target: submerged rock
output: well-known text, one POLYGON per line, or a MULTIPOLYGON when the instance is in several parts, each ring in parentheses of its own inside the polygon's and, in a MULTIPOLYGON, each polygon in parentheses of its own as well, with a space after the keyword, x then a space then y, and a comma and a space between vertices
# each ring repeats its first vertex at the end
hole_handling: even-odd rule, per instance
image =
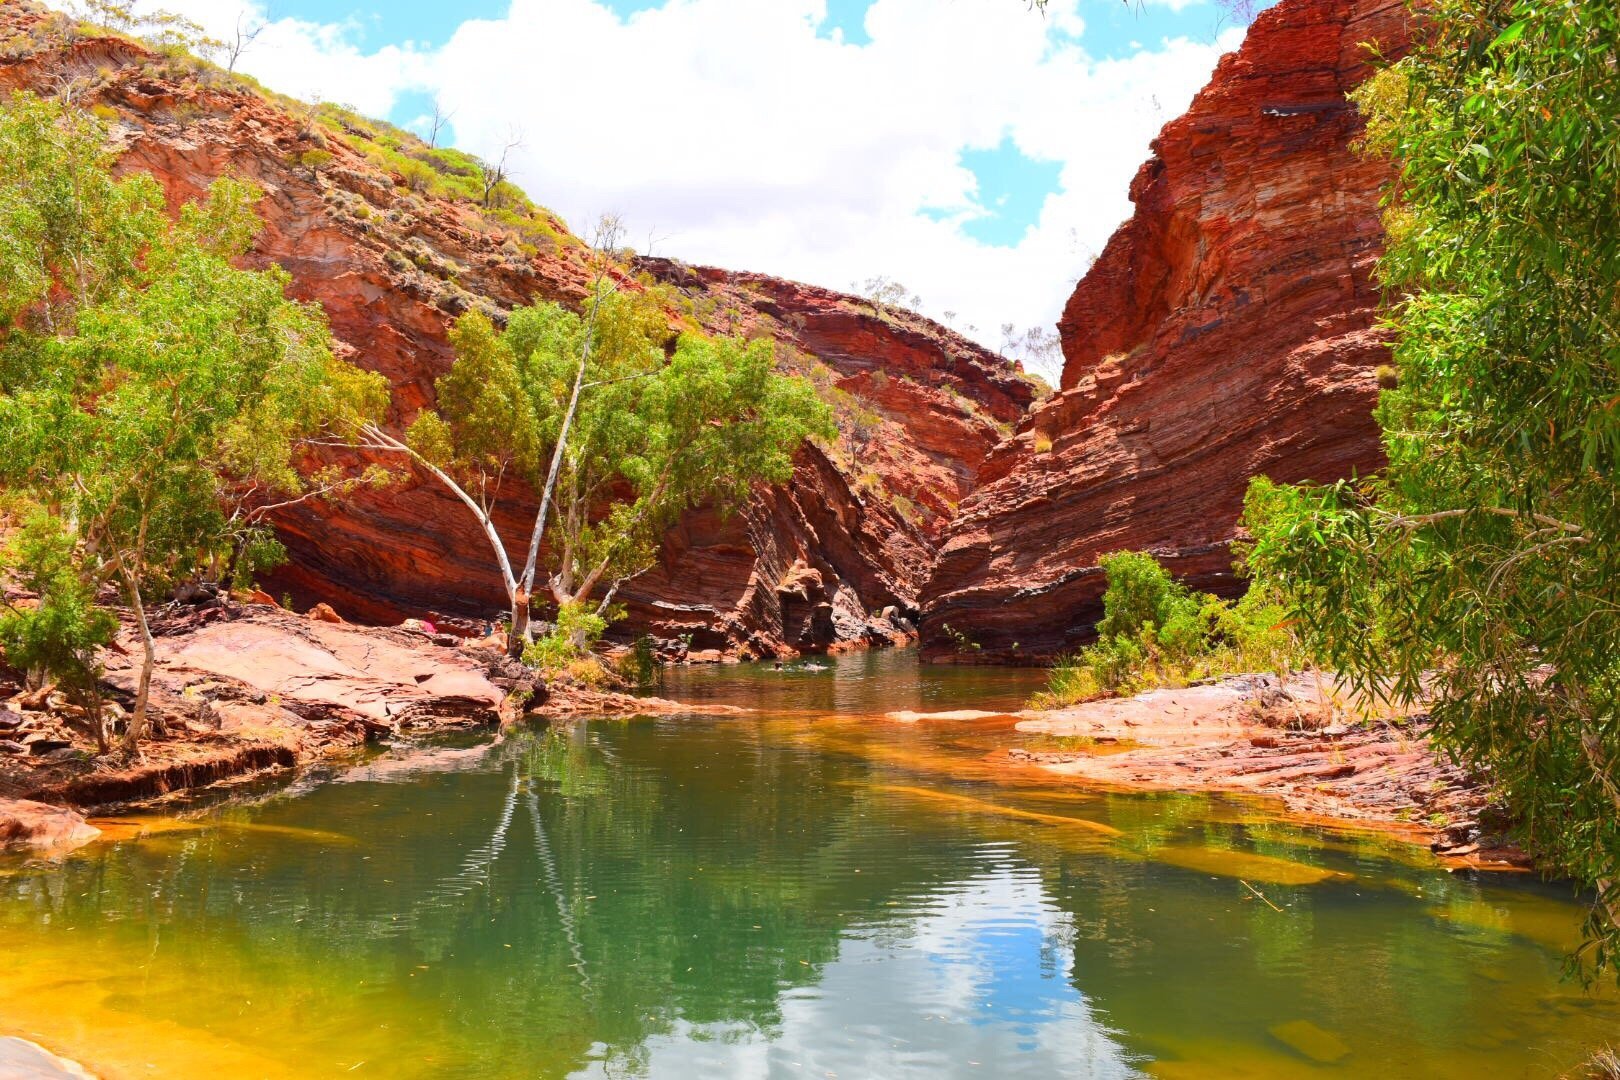
POLYGON ((1272 1026, 1267 1030, 1271 1035, 1297 1053, 1319 1064, 1337 1064, 1350 1054, 1350 1048, 1341 1038, 1310 1021, 1301 1019, 1272 1026))

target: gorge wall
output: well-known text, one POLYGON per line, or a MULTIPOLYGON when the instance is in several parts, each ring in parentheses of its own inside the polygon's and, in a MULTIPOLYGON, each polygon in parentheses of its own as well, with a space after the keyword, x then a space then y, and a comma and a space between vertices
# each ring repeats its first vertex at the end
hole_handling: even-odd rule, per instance
MULTIPOLYGON (((629 613, 620 633, 649 632, 669 645, 765 655, 903 635, 940 535, 959 502, 976 486, 980 464, 1034 400, 1031 384, 999 357, 927 320, 849 296, 763 277, 625 257, 618 268, 621 288, 658 288, 669 300, 672 325, 775 338, 782 366, 810 376, 837 410, 841 435, 834 446, 805 446, 790 484, 758 493, 744 510, 727 518, 700 508, 670 530, 656 567, 620 591, 629 613)), ((433 382, 453 361, 446 334, 453 318, 476 304, 500 322, 506 309, 538 299, 578 302, 589 284, 584 245, 546 211, 490 212, 473 200, 446 196, 397 152, 397 133, 341 111, 317 112, 183 57, 164 56, 121 37, 85 30, 35 4, 19 0, 0 5, 0 88, 69 96, 102 116, 122 153, 119 168, 153 172, 176 207, 225 174, 251 180, 262 188, 265 226, 251 260, 288 269, 296 297, 320 303, 348 360, 386 375, 394 387, 390 425, 402 429, 433 399, 433 382)), ((348 618, 384 622, 431 612, 480 619, 504 610, 505 601, 482 535, 454 498, 420 474, 398 486, 280 510, 274 521, 291 559, 266 585, 300 603, 326 600, 348 618)), ((535 503, 529 492, 513 492, 496 516, 513 545, 525 545, 535 503)))
POLYGON ((1284 0, 1255 19, 1240 50, 1225 57, 1186 114, 1165 126, 1130 187, 1135 213, 1115 234, 1071 298, 1059 326, 1065 358, 1060 393, 1036 408, 979 469, 979 483, 946 531, 924 596, 923 645, 930 657, 1016 662, 1046 660, 1085 643, 1102 611, 1099 556, 1115 550, 1151 550, 1194 588, 1227 593, 1240 589, 1229 555, 1249 477, 1263 473, 1280 481, 1329 480, 1376 469, 1383 459, 1372 411, 1388 347, 1375 324, 1379 295, 1371 274, 1381 249, 1379 198, 1389 167, 1352 149, 1360 122, 1346 94, 1369 74, 1367 42, 1393 57, 1406 45, 1406 9, 1400 0, 1284 0))

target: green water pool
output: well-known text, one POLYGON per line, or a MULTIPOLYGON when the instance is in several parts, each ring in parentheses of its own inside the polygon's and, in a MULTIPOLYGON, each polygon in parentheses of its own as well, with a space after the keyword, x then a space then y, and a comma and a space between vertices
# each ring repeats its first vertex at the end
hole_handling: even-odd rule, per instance
POLYGON ((660 690, 669 697, 749 706, 745 716, 606 720, 405 747, 147 817, 143 836, 91 846, 59 862, 0 861, 0 1033, 27 1036, 110 1077, 1484 1077, 1557 1076, 1620 1035, 1620 1001, 1561 979, 1583 910, 1567 889, 1520 875, 1450 874, 1392 839, 1290 825, 1263 806, 1220 799, 1092 792, 985 760, 1020 738, 1006 726, 899 725, 882 719, 887 710, 1015 706, 1033 689, 1034 672, 918 667, 908 652, 880 652, 775 671, 766 665, 673 671, 660 690))

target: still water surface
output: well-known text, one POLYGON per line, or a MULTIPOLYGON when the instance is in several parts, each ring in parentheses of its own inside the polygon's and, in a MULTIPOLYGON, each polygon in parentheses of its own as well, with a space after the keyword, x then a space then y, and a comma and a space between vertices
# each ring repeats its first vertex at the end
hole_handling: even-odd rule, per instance
POLYGON ((1388 839, 1291 826, 1257 806, 1206 798, 1095 793, 985 762, 986 753, 1024 740, 1005 726, 896 725, 880 718, 894 708, 1014 707, 1032 690, 1033 673, 923 668, 891 651, 778 672, 762 666, 671 672, 664 694, 751 706, 747 717, 607 721, 386 751, 349 770, 326 769, 157 822, 141 838, 97 845, 56 864, 0 863, 0 1033, 26 1034, 113 1077, 1470 1077, 1559 1076, 1599 1043, 1620 1039, 1620 1005, 1561 981, 1561 953, 1574 942, 1580 911, 1564 891, 1523 877, 1450 875, 1388 839))

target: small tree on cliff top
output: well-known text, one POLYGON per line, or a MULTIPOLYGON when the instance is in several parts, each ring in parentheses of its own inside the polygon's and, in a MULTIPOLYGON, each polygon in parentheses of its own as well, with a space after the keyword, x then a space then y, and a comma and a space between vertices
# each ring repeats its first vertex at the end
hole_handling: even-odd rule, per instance
POLYGON ((1620 8, 1613 4, 1440 0, 1417 11, 1415 51, 1358 92, 1372 147, 1392 154, 1401 168, 1385 219, 1390 244, 1380 268, 1386 283, 1408 293, 1392 311, 1399 386, 1385 391, 1378 410, 1390 467, 1373 483, 1287 488, 1257 481, 1246 514, 1256 537, 1249 565, 1287 588, 1299 631, 1339 672, 1405 700, 1432 697, 1433 730, 1449 749, 1488 772, 1516 815, 1525 841, 1554 868, 1595 889, 1588 954, 1598 966, 1615 963, 1620 942, 1620 78, 1620 8))
MULTIPOLYGON (((357 424, 379 410, 387 395, 382 380, 335 361, 320 309, 286 299, 287 275, 278 269, 254 272, 233 267, 258 230, 255 189, 224 179, 174 221, 165 213, 162 191, 147 173, 114 182, 98 124, 79 111, 20 95, 0 109, 0 158, 8 161, 0 191, 0 484, 32 494, 67 539, 83 594, 59 580, 62 545, 39 542, 26 574, 53 582, 39 611, 76 603, 112 581, 131 609, 144 649, 126 747, 134 749, 144 730, 155 653, 147 603, 154 590, 183 579, 255 532, 255 514, 238 512, 245 500, 272 491, 303 497, 311 491, 295 468, 305 437, 357 424)), ((8 619, 9 649, 50 627, 43 616, 8 619)), ((327 474, 315 490, 340 487, 350 481, 327 474)))
POLYGON ((670 333, 665 312, 649 297, 615 291, 601 275, 581 314, 549 302, 514 311, 502 333, 477 311, 461 317, 451 334, 458 360, 437 383, 439 409, 422 413, 404 439, 368 427, 368 447, 410 454, 468 508, 487 537, 512 608, 507 649, 518 656, 529 639, 530 606, 545 540, 550 595, 572 627, 601 624, 621 583, 651 567, 662 532, 681 510, 706 500, 734 507, 757 481, 782 482, 791 474, 793 454, 808 435, 831 436, 830 415, 806 382, 774 373, 772 345, 682 334, 666 356, 670 333), (539 491, 540 501, 525 563, 514 567, 491 514, 505 480, 516 479, 539 491))

